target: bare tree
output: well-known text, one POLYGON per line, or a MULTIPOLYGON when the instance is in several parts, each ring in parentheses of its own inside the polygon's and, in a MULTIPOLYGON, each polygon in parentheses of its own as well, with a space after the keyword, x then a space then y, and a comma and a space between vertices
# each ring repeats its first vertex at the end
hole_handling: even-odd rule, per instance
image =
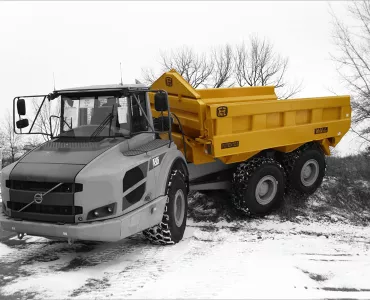
MULTIPOLYGON (((197 88, 200 86, 206 86, 208 80, 212 74, 214 67, 212 61, 207 59, 206 53, 197 54, 192 48, 184 47, 179 49, 173 50, 169 53, 161 52, 160 55, 161 59, 160 63, 162 70, 162 72, 166 72, 172 69, 174 69, 187 81, 195 88, 197 88)), ((144 78, 149 84, 158 78, 152 70, 145 70, 144 73, 144 78)))
POLYGON ((251 36, 248 46, 244 42, 241 44, 236 46, 236 50, 234 55, 235 65, 234 75, 237 85, 241 86, 275 86, 280 99, 286 99, 292 97, 300 91, 302 83, 295 85, 288 85, 286 78, 286 73, 289 61, 288 58, 282 56, 276 53, 271 43, 265 39, 261 40, 256 36, 251 36))
POLYGON ((142 71, 142 80, 145 84, 150 85, 159 78, 160 75, 155 73, 153 69, 149 68, 143 68, 142 71))
POLYGON ((24 143, 25 144, 24 147, 25 150, 29 150, 34 148, 44 143, 43 139, 38 135, 30 135, 24 143))
MULTIPOLYGON (((46 141, 50 140, 51 133, 54 137, 58 133, 60 126, 60 122, 59 118, 50 116, 60 116, 60 100, 55 98, 53 103, 46 100, 42 106, 40 111, 35 121, 35 132, 41 132, 49 135, 42 135, 43 139, 46 141)), ((41 104, 33 98, 32 102, 35 116, 40 108, 41 104)))
MULTIPOLYGON (((161 73, 174 69, 187 81, 195 88, 202 87, 210 87, 217 88, 234 85, 230 81, 232 78, 234 64, 232 47, 229 45, 225 45, 211 50, 210 54, 204 53, 197 54, 192 48, 185 47, 173 50, 169 53, 161 52, 160 57, 161 73)), ((151 69, 143 69, 142 72, 145 83, 151 84, 162 74, 157 74, 151 69)))
POLYGON ((9 111, 10 110, 7 110, 2 123, 2 128, 1 133, 4 144, 3 143, 4 149, 4 157, 10 157, 11 162, 14 162, 19 154, 22 152, 23 148, 23 139, 22 135, 19 135, 14 132, 13 127, 13 119, 9 111))
MULTIPOLYGON (((263 86, 272 85, 276 87, 279 98, 284 99, 289 98, 298 93, 301 89, 302 83, 293 85, 287 83, 286 76, 286 72, 288 68, 288 59, 276 53, 271 43, 265 40, 261 40, 257 37, 251 37, 248 44, 243 43, 236 46, 234 52, 232 46, 228 44, 211 50, 209 56, 205 53, 198 54, 192 49, 185 47, 170 52, 170 54, 161 53, 161 71, 164 72, 174 69, 184 77, 194 88, 202 87, 206 87, 218 88, 227 86, 228 87, 236 85, 241 86, 263 86)), ((144 79, 147 84, 154 82, 159 76, 151 69, 143 70, 144 79)))
POLYGON ((230 79, 232 78, 234 67, 234 63, 232 47, 227 44, 226 46, 220 47, 212 51, 212 57, 211 55, 213 61, 214 67, 211 78, 211 82, 209 86, 216 88, 224 87, 226 85, 231 86, 235 83, 230 83, 230 79))
POLYGON ((358 130, 352 130, 366 141, 370 142, 369 133, 370 135, 370 129, 367 122, 370 120, 370 0, 365 0, 361 1, 354 1, 347 7, 354 24, 350 26, 337 17, 331 8, 331 12, 334 26, 333 37, 334 42, 338 50, 338 54, 333 54, 332 59, 336 62, 338 74, 350 90, 352 95, 352 106, 354 114, 352 118, 353 125, 366 125, 358 130))

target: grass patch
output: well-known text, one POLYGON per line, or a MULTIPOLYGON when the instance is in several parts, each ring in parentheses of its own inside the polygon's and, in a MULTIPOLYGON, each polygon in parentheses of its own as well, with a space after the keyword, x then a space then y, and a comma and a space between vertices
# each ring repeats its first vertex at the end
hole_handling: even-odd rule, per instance
POLYGON ((203 221, 208 222, 216 222, 224 220, 228 222, 240 220, 245 220, 246 216, 241 212, 235 209, 232 204, 229 193, 225 191, 211 191, 206 193, 196 192, 190 192, 188 199, 189 203, 188 208, 188 216, 192 218, 194 221, 199 222, 203 221))
MULTIPOLYGON (((366 226, 370 224, 370 158, 364 155, 355 155, 357 156, 339 157, 327 157, 327 174, 320 188, 312 196, 304 196, 294 193, 285 196, 282 202, 270 215, 276 216, 282 220, 287 220, 295 222, 301 222, 302 220, 313 221, 322 221, 337 222, 341 221, 356 225, 366 226)), ((193 218, 196 222, 202 221, 217 222, 224 220, 228 222, 237 221, 243 221, 251 219, 233 207, 229 193, 222 191, 214 191, 205 193, 193 192, 189 193, 189 217, 193 218)))
POLYGON ((326 158, 327 164, 327 168, 326 173, 328 177, 345 178, 349 178, 353 179, 370 181, 370 157, 364 154, 358 154, 360 155, 355 155, 343 157, 337 157, 331 156, 326 158))

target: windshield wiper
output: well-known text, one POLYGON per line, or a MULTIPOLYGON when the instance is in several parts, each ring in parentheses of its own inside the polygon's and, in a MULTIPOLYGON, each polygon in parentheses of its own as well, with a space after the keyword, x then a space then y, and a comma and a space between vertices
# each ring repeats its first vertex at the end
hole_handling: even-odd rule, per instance
POLYGON ((108 123, 110 124, 109 131, 109 135, 110 137, 111 122, 112 124, 113 116, 113 111, 114 107, 113 105, 112 111, 108 115, 96 129, 91 135, 90 138, 93 138, 98 136, 103 131, 105 127, 108 123))

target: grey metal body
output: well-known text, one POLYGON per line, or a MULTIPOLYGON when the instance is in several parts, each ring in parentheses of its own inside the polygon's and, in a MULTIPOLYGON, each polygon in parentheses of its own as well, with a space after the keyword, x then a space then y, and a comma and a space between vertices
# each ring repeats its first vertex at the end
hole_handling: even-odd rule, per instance
POLYGON ((223 176, 226 172, 235 167, 235 164, 224 164, 221 160, 216 160, 210 163, 199 165, 192 164, 188 164, 189 175, 190 185, 190 190, 226 190, 230 189, 231 183, 230 176, 223 176), (211 177, 208 175, 214 175, 212 174, 216 175, 211 177))
MULTIPOLYGON (((162 219, 167 200, 166 191, 168 179, 175 162, 179 161, 188 166, 190 186, 192 190, 229 189, 230 179, 222 173, 227 172, 234 166, 224 164, 220 161, 201 165, 187 164, 183 155, 172 141, 159 139, 152 133, 141 133, 128 139, 121 137, 103 139, 99 142, 89 142, 89 144, 61 142, 56 139, 46 143, 32 150, 17 162, 10 165, 2 170, 1 185, 5 214, 0 213, 0 223, 4 230, 41 236, 83 240, 108 241, 116 241, 145 230, 160 223, 162 219), (66 223, 66 216, 60 215, 52 216, 26 212, 12 207, 16 204, 24 207, 37 197, 38 191, 24 190, 10 186, 10 182, 34 182, 52 186, 62 183, 77 184, 84 188, 78 191, 74 187, 70 193, 53 192, 45 194, 44 198, 37 198, 41 205, 57 207, 63 205, 73 205, 73 209, 81 208, 80 212, 72 215, 66 223), (109 215, 94 215, 100 208, 114 204, 114 208, 109 215)), ((148 94, 146 98, 147 107, 146 118, 149 122, 149 127, 153 128, 153 123, 148 94)), ((89 90, 98 90, 107 86, 86 87, 89 90)), ((74 88, 63 92, 83 90, 85 88, 74 88)), ((122 86, 109 86, 110 89, 118 89, 122 86)))
MULTIPOLYGON (((154 133, 141 133, 128 139, 123 138, 107 139, 91 145, 85 150, 80 144, 70 145, 60 142, 48 142, 34 149, 28 153, 17 162, 10 165, 2 170, 1 183, 2 195, 6 214, 0 213, 0 223, 4 230, 40 236, 55 237, 84 240, 109 241, 116 241, 149 228, 161 222, 167 200, 166 191, 166 184, 174 162, 179 159, 186 164, 184 157, 173 142, 156 139, 154 133), (19 204, 26 205, 34 199, 36 192, 12 189, 7 187, 11 181, 39 182, 49 184, 57 182, 77 183, 83 186, 83 190, 72 194, 52 193, 47 194, 41 205, 60 205, 57 200, 69 202, 73 201, 74 207, 83 207, 83 212, 75 215, 72 224, 55 221, 32 220, 35 214, 16 211, 10 209, 9 205, 19 204), (114 212, 108 216, 88 218, 95 209, 116 203, 114 212), (127 180, 131 183, 127 187, 127 180)), ((147 114, 152 128, 153 124, 151 112, 149 108, 147 114)), ((147 95, 147 107, 151 107, 147 95)))
MULTIPOLYGON (((169 148, 167 143, 159 147, 140 154, 125 156, 126 153, 138 146, 150 144, 153 140, 153 134, 140 134, 131 140, 127 140, 109 149, 84 166, 77 174, 75 181, 83 185, 83 191, 75 194, 74 204, 83 207, 83 213, 75 216, 75 224, 54 224, 23 220, 16 220, 11 217, 9 208, 7 207, 8 217, 0 213, 0 223, 4 230, 41 236, 50 236, 84 240, 113 241, 121 239, 151 227, 161 222, 165 205, 167 200, 165 193, 166 182, 173 163, 176 159, 185 159, 174 143, 169 148), (147 167, 145 177, 123 192, 123 180, 127 172, 143 164, 147 167), (88 213, 97 208, 115 202, 117 203, 115 215, 91 220, 87 219, 88 213), (127 200, 127 195, 136 190, 141 184, 145 185, 145 191, 142 196, 133 203, 127 200)), ((45 162, 37 163, 19 162, 8 166, 2 170, 2 190, 3 202, 9 204, 11 192, 6 186, 6 182, 11 176, 12 171, 20 164, 31 165, 29 170, 38 168, 40 164, 45 165, 45 162)), ((52 200, 53 194, 48 194, 43 201, 47 206, 52 200)), ((53 176, 58 174, 45 174, 45 179, 53 180, 53 176)), ((31 174, 23 174, 27 177, 33 179, 31 174)), ((30 192, 30 198, 34 194, 30 192)), ((56 168, 53 172, 57 172, 56 168)))

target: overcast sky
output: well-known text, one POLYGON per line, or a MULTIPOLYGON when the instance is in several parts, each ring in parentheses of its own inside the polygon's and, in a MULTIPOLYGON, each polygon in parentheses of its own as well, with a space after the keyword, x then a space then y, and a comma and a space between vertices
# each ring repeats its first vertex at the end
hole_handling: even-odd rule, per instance
MULTIPOLYGON (((200 51, 205 51, 211 47, 227 43, 235 44, 247 39, 251 33, 267 38, 273 42, 277 51, 290 59, 288 74, 290 80, 304 80, 304 90, 297 96, 302 97, 333 95, 329 89, 339 94, 349 93, 340 81, 329 55, 335 51, 331 38, 332 26, 329 11, 329 2, 319 1, 247 1, 243 2, 221 1, 216 2, 206 1, 173 2, 167 1, 105 2, 18 2, 0 2, 0 94, 1 98, 0 117, 12 104, 12 100, 16 95, 42 94, 52 92, 54 71, 57 88, 96 84, 116 83, 120 81, 119 63, 122 62, 123 83, 134 83, 135 78, 141 79, 141 69, 148 67, 158 68, 159 50, 168 50, 186 45, 200 51)), ((330 2, 340 19, 347 18, 346 2, 330 2)), ((346 151, 354 149, 346 146, 349 138, 338 147, 346 151)))

